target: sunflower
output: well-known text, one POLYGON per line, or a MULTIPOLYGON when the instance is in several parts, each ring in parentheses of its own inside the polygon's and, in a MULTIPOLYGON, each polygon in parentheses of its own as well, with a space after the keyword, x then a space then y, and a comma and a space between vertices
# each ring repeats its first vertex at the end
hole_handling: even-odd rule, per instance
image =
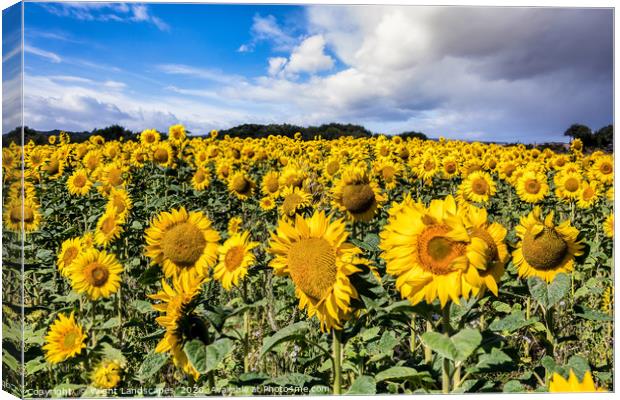
POLYGON ((445 179, 449 179, 459 175, 459 164, 455 156, 447 156, 442 161, 442 167, 441 169, 442 175, 445 179))
POLYGON ((123 268, 114 255, 106 252, 93 249, 89 249, 81 253, 74 261, 68 269, 68 274, 70 278, 73 289, 79 293, 86 293, 92 300, 96 300, 100 298, 107 298, 118 291, 121 279, 119 275, 123 272, 123 268))
POLYGON ((287 167, 283 169, 280 175, 279 182, 281 188, 288 187, 293 187, 302 188, 305 181, 307 177, 306 173, 302 172, 302 168, 298 165, 287 165, 287 167))
MULTIPOLYGON (((396 285, 403 297, 409 299, 412 304, 416 304, 423 300, 430 304, 438 297, 443 308, 450 298, 458 304, 461 296, 468 298, 470 291, 478 291, 482 282, 480 279, 469 280, 470 274, 477 278, 481 273, 470 273, 469 268, 476 268, 485 272, 489 264, 487 257, 493 253, 489 248, 490 241, 482 231, 476 232, 478 237, 471 236, 457 211, 456 202, 451 195, 442 200, 432 200, 428 208, 419 202, 415 203, 408 197, 394 209, 390 210, 390 216, 388 223, 380 234, 381 240, 380 247, 383 251, 382 258, 386 260, 388 273, 397 277, 396 285)), ((476 217, 469 228, 485 226, 476 217)))
POLYGON ((558 198, 565 200, 575 200, 579 195, 581 187, 582 179, 581 173, 573 172, 564 172, 557 176, 557 185, 555 193, 558 198))
POLYGON ((547 178, 544 173, 528 169, 517 179, 516 187, 516 191, 520 199, 528 203, 537 203, 543 200, 547 195, 549 191, 549 186, 547 182, 547 178))
POLYGON ((581 187, 577 201, 577 207, 584 209, 591 208, 597 201, 599 197, 599 185, 597 181, 590 181, 592 182, 583 181, 581 187))
POLYGON ((417 167, 417 174, 425 183, 429 183, 432 179, 439 171, 440 164, 434 154, 427 153, 421 160, 418 160, 419 164, 417 167))
POLYGON ((298 215, 292 224, 283 219, 279 220, 276 232, 272 232, 269 251, 274 257, 269 264, 277 275, 290 277, 295 285, 295 292, 300 301, 299 305, 300 309, 306 309, 309 317, 317 316, 323 331, 334 329, 342 329, 342 325, 352 314, 351 300, 359 297, 349 278, 353 274, 361 271, 358 265, 367 264, 361 257, 361 250, 346 242, 348 235, 343 219, 332 221, 321 211, 317 211, 307 220, 298 215))
POLYGON ((112 188, 108 196, 108 202, 106 206, 106 212, 114 212, 121 224, 125 222, 130 211, 132 207, 132 201, 128 193, 125 189, 120 189, 112 188))
POLYGON ((265 211, 269 211, 275 208, 275 203, 273 198, 269 196, 265 196, 267 197, 262 198, 259 203, 261 209, 265 211))
POLYGON ((553 225, 554 214, 552 210, 544 219, 541 219, 541 209, 537 205, 530 214, 521 218, 520 225, 516 228, 517 236, 521 239, 512 255, 514 263, 517 267, 519 276, 523 277, 536 276, 551 282, 557 274, 572 271, 575 257, 583 254, 583 244, 577 240, 578 230, 570 225, 570 221, 565 221, 557 226, 553 225))
POLYGON ((15 232, 22 232, 20 231, 30 232, 37 231, 40 227, 42 219, 39 206, 33 198, 26 197, 22 202, 22 198, 14 198, 8 201, 4 208, 4 222, 8 230, 15 232))
POLYGON ((481 287, 486 287, 496 296, 498 296, 498 284, 504 272, 506 262, 508 258, 508 251, 505 239, 507 232, 506 228, 500 224, 495 222, 491 223, 487 222, 488 215, 486 209, 474 207, 469 207, 461 211, 464 224, 469 232, 470 237, 482 239, 488 247, 485 255, 486 263, 485 268, 481 268, 477 267, 468 269, 466 279, 463 283, 463 289, 465 293, 470 286, 475 296, 481 287))
POLYGON ((561 375, 556 372, 554 372, 549 383, 549 392, 605 392, 604 388, 597 388, 595 385, 590 371, 585 372, 582 382, 580 382, 572 369, 570 369, 568 380, 564 379, 561 375))
POLYGON ((57 258, 57 264, 59 271, 63 276, 68 277, 69 275, 69 270, 76 258, 81 254, 83 245, 80 237, 75 237, 77 238, 68 239, 63 242, 61 246, 61 250, 57 258))
POLYGON ((143 145, 148 146, 154 145, 160 141, 160 134, 154 129, 148 129, 143 131, 140 135, 140 141, 143 145))
POLYGON ((374 164, 374 169, 376 174, 384 185, 387 190, 391 190, 395 188, 398 182, 398 178, 402 172, 400 164, 395 163, 389 160, 383 160, 374 164))
POLYGON ((154 162, 161 167, 170 168, 174 167, 174 155, 173 150, 169 143, 165 142, 160 142, 153 146, 151 155, 154 162))
POLYGON ((115 240, 119 238, 121 234, 124 230, 122 226, 122 219, 116 214, 115 209, 108 209, 99 219, 96 226, 95 235, 95 243, 100 246, 106 247, 115 240))
POLYGON ((261 190, 265 196, 277 197, 279 193, 280 189, 279 184, 279 174, 275 171, 271 171, 264 175, 262 181, 261 190))
POLYGON ((196 305, 194 300, 200 291, 203 280, 195 275, 190 273, 173 278, 172 287, 162 279, 162 291, 148 297, 162 302, 153 305, 154 309, 163 314, 155 319, 166 330, 163 338, 158 344, 155 350, 158 353, 168 353, 172 355, 174 365, 191 375, 196 379, 199 377, 199 372, 189 361, 183 349, 185 343, 193 339, 198 339, 207 344, 207 328, 204 323, 194 312, 196 305))
POLYGON ((69 177, 66 184, 69 192, 74 195, 83 196, 87 195, 91 188, 93 184, 88 177, 87 171, 83 169, 78 169, 69 177))
POLYGON ((162 212, 153 220, 145 232, 147 245, 145 254, 150 258, 152 262, 162 266, 164 273, 167 278, 195 271, 200 277, 206 275, 207 269, 215 263, 217 259, 218 242, 220 238, 218 232, 212 229, 210 219, 200 211, 187 212, 184 207, 167 212, 162 212))
POLYGON ((606 218, 603 224, 603 228, 606 236, 610 238, 614 238, 614 215, 615 214, 611 213, 606 218))
POLYGON ((243 172, 241 171, 236 173, 229 179, 228 184, 228 190, 235 195, 238 199, 243 200, 247 200, 252 194, 255 187, 255 183, 243 172))
POLYGON ((613 162, 613 157, 608 155, 604 155, 597 158, 590 170, 591 179, 595 179, 605 184, 612 183, 614 179, 613 162))
POLYGON ((186 138, 186 133, 185 128, 183 125, 179 124, 177 125, 170 126, 169 131, 169 141, 177 145, 178 145, 184 142, 186 138))
POLYGON ((102 155, 100 151, 96 150, 91 150, 86 153, 83 158, 82 161, 83 166, 89 171, 94 172, 100 164, 102 160, 102 155))
POLYGON ((325 161, 324 165, 323 172, 326 177, 333 178, 340 171, 341 167, 340 160, 336 157, 332 157, 325 161))
POLYGON ((191 182, 193 188, 198 191, 203 191, 209 186, 210 182, 209 170, 205 168, 198 168, 192 177, 191 182))
POLYGON ((87 337, 80 325, 76 323, 73 311, 68 318, 63 312, 59 314, 57 319, 52 324, 45 338, 46 344, 42 347, 45 352, 46 361, 52 364, 57 364, 75 356, 81 353, 81 350, 87 346, 85 342, 87 337))
POLYGON ((285 187, 280 194, 283 199, 283 201, 280 207, 280 211, 283 216, 287 218, 292 218, 300 211, 310 206, 312 200, 311 195, 302 189, 295 187, 285 187))
POLYGON ((347 213, 347 216, 356 221, 362 221, 367 222, 372 219, 386 198, 381 193, 377 183, 371 180, 369 175, 366 170, 358 167, 350 167, 344 171, 338 182, 336 182, 333 191, 333 198, 335 206, 342 211, 347 213))
POLYGON ((41 170, 46 173, 48 177, 54 180, 59 178, 63 174, 65 166, 65 162, 58 153, 53 153, 47 161, 42 167, 41 170))
POLYGON ((468 175, 461 184, 460 190, 466 200, 478 203, 483 203, 489 201, 490 197, 494 196, 496 192, 496 186, 490 174, 480 171, 475 171, 468 175))
POLYGON ((93 386, 98 389, 112 389, 118 386, 121 379, 120 374, 121 367, 119 362, 115 361, 105 360, 98 364, 92 372, 90 377, 93 386))
POLYGON ((239 230, 243 222, 241 217, 237 216, 231 218, 228 223, 227 228, 229 235, 233 235, 239 232, 239 230))
POLYGON ((255 261, 255 257, 252 251, 259 243, 249 241, 249 232, 240 233, 236 233, 224 242, 219 249, 219 263, 214 267, 213 278, 221 282, 222 286, 225 290, 230 290, 233 286, 237 286, 239 282, 247 273, 248 268, 252 266, 255 261))

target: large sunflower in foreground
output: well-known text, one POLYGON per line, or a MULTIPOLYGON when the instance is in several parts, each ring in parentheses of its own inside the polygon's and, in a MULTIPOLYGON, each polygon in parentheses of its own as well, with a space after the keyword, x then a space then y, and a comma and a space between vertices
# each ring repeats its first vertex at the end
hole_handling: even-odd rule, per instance
POLYGON ((176 366, 197 379, 199 374, 195 367, 190 363, 183 349, 185 343, 193 339, 198 339, 207 342, 207 329, 203 321, 194 314, 194 309, 196 305, 194 300, 200 291, 204 278, 199 278, 194 274, 185 274, 179 277, 174 278, 172 287, 162 279, 162 291, 148 297, 162 302, 153 305, 154 309, 164 314, 155 319, 166 331, 163 338, 158 344, 155 351, 159 353, 170 353, 176 366))
POLYGON ((388 223, 380 234, 381 240, 382 258, 386 260, 388 273, 397 277, 396 285, 403 297, 409 299, 412 304, 416 304, 423 300, 430 304, 438 297, 443 308, 450 298, 458 304, 461 296, 468 298, 470 290, 480 290, 482 281, 478 279, 479 273, 475 274, 477 279, 469 280, 471 267, 485 272, 488 263, 487 256, 489 252, 487 240, 470 235, 462 219, 457 213, 456 202, 451 195, 442 200, 433 200, 427 209, 423 204, 407 198, 392 211, 388 223))
POLYGON ((565 273, 573 270, 574 258, 583 254, 583 244, 577 240, 578 230, 570 225, 570 221, 565 221, 559 225, 554 224, 554 212, 552 211, 542 220, 541 210, 537 205, 530 214, 521 218, 520 225, 516 227, 517 236, 521 239, 513 253, 513 261, 518 270, 518 274, 522 277, 536 276, 551 282, 558 273, 565 273))
POLYGON ((358 167, 351 167, 344 171, 341 178, 335 185, 333 191, 334 205, 347 214, 352 220, 368 222, 373 218, 378 209, 385 200, 376 181, 371 180, 370 176, 366 170, 358 167))
POLYGON ((46 344, 42 347, 45 352, 45 357, 48 362, 52 364, 56 364, 73 357, 80 353, 82 349, 86 347, 85 342, 87 337, 82 328, 75 320, 73 311, 68 317, 64 314, 60 313, 57 318, 51 326, 45 338, 46 344))
POLYGON ((604 392, 605 390, 601 388, 597 388, 594 383, 591 373, 588 370, 584 375, 581 383, 571 368, 569 375, 569 379, 567 380, 557 373, 554 372, 549 383, 549 392, 604 392))
POLYGON ((342 219, 331 221, 322 211, 314 213, 312 217, 305 219, 297 215, 293 224, 281 219, 275 232, 271 233, 269 252, 274 256, 270 264, 277 275, 289 276, 295 285, 296 294, 300 301, 299 308, 307 310, 309 317, 318 316, 322 330, 339 329, 352 313, 351 300, 358 297, 357 291, 350 281, 349 276, 362 270, 357 266, 367 262, 360 258, 361 250, 345 241, 349 237, 342 219))
POLYGON ((145 234, 147 244, 145 254, 156 264, 161 265, 166 277, 171 277, 194 271, 201 276, 206 275, 208 268, 214 264, 217 258, 218 243, 220 239, 219 233, 211 228, 211 222, 205 214, 199 211, 189 212, 182 208, 160 213, 151 223, 145 234))
POLYGON ((107 298, 118 291, 121 279, 119 275, 123 272, 123 268, 114 255, 103 251, 99 251, 95 249, 90 249, 81 253, 74 261, 68 269, 68 274, 71 280, 72 286, 77 293, 87 293, 92 300, 96 300, 100 298, 107 298))
POLYGON ((221 282, 223 289, 230 290, 233 286, 237 286, 239 282, 247 273, 248 268, 254 263, 255 257, 252 251, 259 243, 249 241, 249 232, 233 234, 219 249, 219 263, 214 267, 213 278, 221 282))

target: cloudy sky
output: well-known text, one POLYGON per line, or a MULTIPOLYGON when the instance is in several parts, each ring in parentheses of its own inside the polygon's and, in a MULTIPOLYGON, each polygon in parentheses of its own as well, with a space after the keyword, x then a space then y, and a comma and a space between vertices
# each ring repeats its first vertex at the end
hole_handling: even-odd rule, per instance
MULTIPOLYGON (((597 128, 612 122, 613 30, 612 10, 604 9, 407 7, 370 6, 297 6, 88 3, 25 3, 25 121, 28 126, 39 129, 89 130, 117 123, 136 131, 151 127, 164 130, 173 123, 183 123, 195 134, 245 123, 291 123, 309 126, 333 121, 359 123, 375 132, 392 133, 415 129, 436 137, 529 142, 567 139, 561 133, 575 121, 597 128)), ((3 62, 9 61, 12 55, 5 44, 3 62)))

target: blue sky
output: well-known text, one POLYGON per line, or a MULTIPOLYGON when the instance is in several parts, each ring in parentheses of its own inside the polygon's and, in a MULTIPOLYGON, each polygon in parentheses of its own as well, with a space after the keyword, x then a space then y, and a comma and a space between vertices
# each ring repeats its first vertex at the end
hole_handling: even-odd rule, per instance
POLYGON ((152 127, 165 131, 170 124, 183 123, 196 134, 244 123, 290 123, 312 125, 334 121, 359 123, 376 132, 393 133, 414 129, 431 135, 480 140, 521 141, 565 140, 561 133, 574 121, 598 128, 612 122, 612 14, 610 10, 580 9, 518 9, 403 7, 211 5, 112 3, 25 3, 25 124, 38 129, 88 130, 118 123, 136 131, 152 127))

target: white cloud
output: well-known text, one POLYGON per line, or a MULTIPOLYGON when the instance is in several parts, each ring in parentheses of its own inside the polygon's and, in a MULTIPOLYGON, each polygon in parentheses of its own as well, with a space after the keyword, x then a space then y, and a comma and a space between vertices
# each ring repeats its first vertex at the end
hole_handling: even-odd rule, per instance
POLYGON ((243 44, 238 48, 239 52, 252 52, 257 43, 263 41, 271 43, 275 51, 287 51, 291 49, 296 42, 296 38, 279 26, 276 18, 272 15, 262 16, 257 14, 253 18, 253 24, 251 28, 251 32, 252 37, 249 43, 243 44))
POLYGON ((156 67, 161 71, 168 74, 177 75, 184 75, 211 81, 222 83, 231 83, 243 81, 243 77, 235 75, 230 75, 213 69, 201 68, 180 64, 163 64, 156 67))
POLYGON ((288 61, 287 58, 283 57, 272 57, 268 59, 269 66, 268 67, 268 71, 269 75, 273 76, 277 75, 281 73, 288 61))
POLYGON ((328 55, 324 54, 325 46, 325 40, 322 35, 315 35, 305 39, 302 43, 295 47, 286 66, 286 71, 294 74, 303 72, 314 73, 319 71, 331 69, 334 65, 334 60, 328 55))
POLYGON ((55 53, 48 51, 29 45, 26 44, 24 47, 24 51, 31 54, 36 55, 40 57, 45 58, 54 63, 58 63, 62 62, 62 60, 60 56, 55 53))

